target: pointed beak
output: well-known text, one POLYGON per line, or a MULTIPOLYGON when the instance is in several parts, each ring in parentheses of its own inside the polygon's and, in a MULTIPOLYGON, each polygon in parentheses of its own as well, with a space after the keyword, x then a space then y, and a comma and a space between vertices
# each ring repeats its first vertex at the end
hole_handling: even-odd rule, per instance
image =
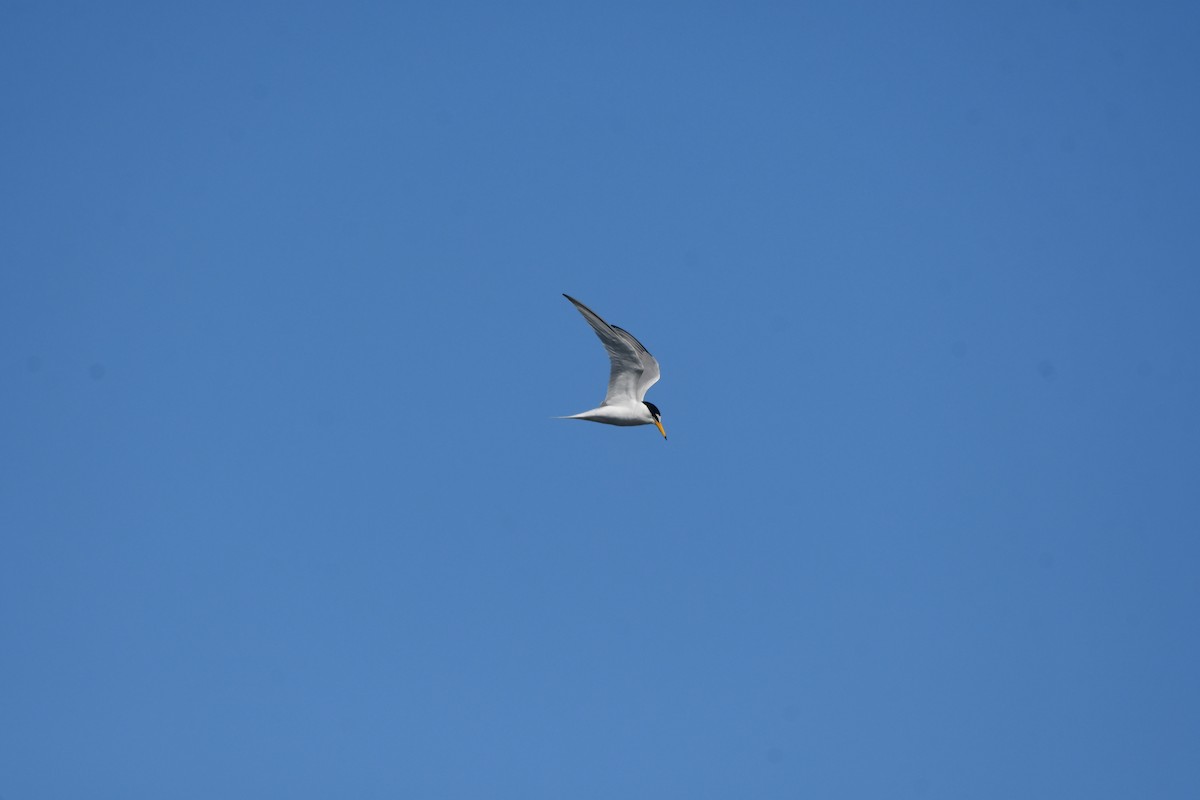
POLYGON ((655 419, 654 423, 662 435, 664 439, 667 439, 667 436, 663 427, 659 420, 655 419))

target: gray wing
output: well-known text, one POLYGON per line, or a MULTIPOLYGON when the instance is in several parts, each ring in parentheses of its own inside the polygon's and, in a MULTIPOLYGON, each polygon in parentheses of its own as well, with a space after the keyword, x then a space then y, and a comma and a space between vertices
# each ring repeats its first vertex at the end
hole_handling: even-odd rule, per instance
POLYGON ((641 402, 647 392, 660 378, 660 370, 658 362, 638 340, 626 331, 616 326, 611 326, 616 332, 628 341, 631 345, 637 349, 642 365, 642 372, 637 382, 636 399, 641 402))
POLYGON ((610 325, 586 306, 568 295, 563 295, 577 308, 598 335, 610 358, 611 366, 608 388, 603 405, 640 403, 651 386, 659 380, 660 370, 657 361, 635 337, 618 327, 610 325))

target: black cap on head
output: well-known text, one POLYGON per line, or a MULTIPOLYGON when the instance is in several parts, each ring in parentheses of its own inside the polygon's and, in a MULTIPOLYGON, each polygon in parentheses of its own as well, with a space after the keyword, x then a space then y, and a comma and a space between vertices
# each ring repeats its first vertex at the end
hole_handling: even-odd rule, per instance
POLYGON ((653 416, 657 419, 661 416, 660 412, 657 406, 647 401, 642 401, 648 408, 653 416))

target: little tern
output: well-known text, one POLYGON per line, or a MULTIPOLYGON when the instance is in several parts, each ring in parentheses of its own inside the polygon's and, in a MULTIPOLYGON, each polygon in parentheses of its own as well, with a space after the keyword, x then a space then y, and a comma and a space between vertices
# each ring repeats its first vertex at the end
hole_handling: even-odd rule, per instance
POLYGON ((619 327, 611 325, 582 303, 568 295, 564 296, 575 306, 595 331, 609 355, 611 366, 607 392, 602 404, 594 409, 562 418, 585 420, 620 426, 655 425, 666 440, 666 434, 661 421, 659 408, 643 399, 649 388, 660 379, 659 363, 635 337, 619 327))

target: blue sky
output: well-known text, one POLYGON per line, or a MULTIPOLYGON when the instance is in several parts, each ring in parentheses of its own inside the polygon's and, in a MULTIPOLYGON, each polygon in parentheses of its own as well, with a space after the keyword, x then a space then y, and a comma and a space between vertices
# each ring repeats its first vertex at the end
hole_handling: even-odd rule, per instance
POLYGON ((723 798, 1185 798, 1200 792, 1200 492, 1200 361, 1200 112, 1200 12, 1185 3, 524 4, 8 4, 0 30, 0 431, 0 797, 723 798), (601 347, 562 291, 636 334, 661 361, 663 380, 651 391, 669 434, 550 419, 590 408, 603 396, 607 363, 601 347))

